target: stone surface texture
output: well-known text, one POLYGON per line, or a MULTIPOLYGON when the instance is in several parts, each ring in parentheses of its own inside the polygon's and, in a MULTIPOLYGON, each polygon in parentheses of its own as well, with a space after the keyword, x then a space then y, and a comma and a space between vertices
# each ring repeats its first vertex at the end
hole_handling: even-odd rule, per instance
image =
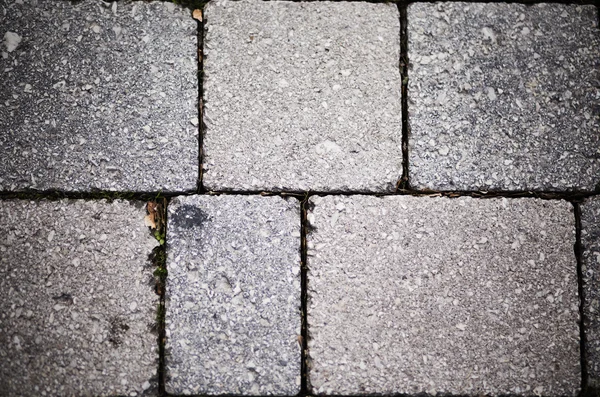
POLYGON ((51 201, 4 200, 0 202, 0 229, 4 232, 0 244, 0 303, 3 309, 0 315, 0 396, 126 396, 156 395, 158 360, 157 336, 150 329, 155 320, 158 297, 154 291, 151 265, 147 259, 156 242, 144 225, 145 203, 70 200, 51 201))
POLYGON ((291 2, 215 1, 208 4, 205 11, 206 33, 204 47, 204 120, 206 128, 203 144, 205 158, 203 184, 208 190, 329 191, 392 191, 402 173, 400 80, 399 63, 400 38, 399 15, 396 5, 359 2, 291 2))
POLYGON ((34 190, 89 191, 95 189, 114 191, 182 191, 196 189, 198 177, 198 129, 197 28, 187 9, 163 2, 106 2, 95 0, 75 2, 56 0, 30 1, 0 0, 0 160, 0 191, 34 190))
POLYGON ((581 233, 582 253, 582 266, 584 302, 584 326, 586 342, 585 351, 589 385, 600 390, 600 199, 596 197, 586 200, 581 206, 581 219, 582 229, 581 233))
POLYGON ((408 26, 409 76, 408 103, 410 131, 410 181, 413 188, 441 190, 529 190, 560 191, 571 190, 592 191, 600 181, 600 34, 596 7, 591 5, 469 3, 445 2, 441 3, 413 3, 408 6, 408 26))
POLYGON ((313 393, 339 395, 445 393, 453 395, 524 395, 575 396, 581 383, 577 267, 573 246, 575 239, 575 222, 572 207, 568 202, 531 199, 491 199, 394 196, 381 198, 365 196, 331 197, 313 197, 308 219, 314 230, 308 234, 308 308, 310 377, 313 393))
POLYGON ((166 391, 173 394, 294 395, 300 391, 301 355, 298 340, 301 324, 300 305, 300 202, 293 198, 224 195, 220 196, 191 196, 175 198, 168 207, 167 266, 168 270, 166 323, 167 329, 166 362, 167 379, 166 391))

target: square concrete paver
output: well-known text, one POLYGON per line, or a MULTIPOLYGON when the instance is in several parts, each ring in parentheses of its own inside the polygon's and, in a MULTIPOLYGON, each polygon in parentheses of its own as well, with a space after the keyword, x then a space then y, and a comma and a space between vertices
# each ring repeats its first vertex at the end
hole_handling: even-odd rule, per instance
POLYGON ((205 14, 206 32, 204 47, 204 120, 206 127, 203 143, 204 155, 203 185, 209 190, 328 191, 392 191, 402 173, 400 78, 399 66, 400 36, 399 15, 396 5, 359 2, 320 2, 216 1, 208 3, 205 14))
POLYGON ((597 8, 591 5, 539 4, 531 5, 515 4, 446 2, 442 3, 413 3, 408 6, 408 52, 410 64, 409 73, 408 105, 410 129, 410 184, 417 189, 452 190, 484 190, 593 191, 600 181, 600 41, 597 8))
POLYGON ((589 385, 600 391, 600 198, 590 198, 581 205, 581 219, 582 229, 581 233, 582 253, 582 273, 583 277, 584 309, 585 355, 589 385))
POLYGON ((191 196, 175 198, 168 207, 167 264, 168 271, 166 324, 167 328, 166 361, 166 392, 174 394, 286 395, 291 397, 300 391, 301 352, 298 341, 301 326, 300 301, 300 206, 298 200, 291 198, 225 195, 221 196, 191 196))
POLYGON ((4 231, 0 244, 0 303, 3 309, 0 313, 0 396, 126 396, 156 395, 157 386, 158 352, 157 335, 150 330, 155 321, 158 299, 153 286, 152 267, 147 258, 157 243, 144 225, 145 208, 143 203, 70 200, 53 201, 2 200, 0 204, 0 230, 4 231))
POLYGON ((56 0, 30 1, 0 0, 0 160, 0 191, 37 190, 86 191, 97 189, 113 191, 183 191, 196 189, 198 177, 198 132, 197 23, 191 17, 189 10, 164 2, 105 2, 97 0, 70 1, 56 0))
POLYGON ((581 384, 577 266, 573 246, 575 239, 575 221, 571 203, 533 199, 506 199, 442 198, 399 196, 379 198, 366 196, 330 197, 313 197, 308 219, 314 230, 308 234, 308 311, 310 371, 309 378, 314 393, 339 395, 445 393, 453 395, 521 395, 576 396, 581 384))

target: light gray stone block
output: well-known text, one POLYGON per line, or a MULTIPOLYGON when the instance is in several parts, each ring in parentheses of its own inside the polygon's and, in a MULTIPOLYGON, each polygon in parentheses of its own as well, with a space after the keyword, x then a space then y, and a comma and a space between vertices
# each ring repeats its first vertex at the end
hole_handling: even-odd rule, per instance
POLYGON ((572 207, 569 202, 532 199, 491 199, 391 196, 380 198, 366 196, 311 198, 313 207, 307 219, 315 230, 308 234, 308 311, 310 371, 309 378, 314 393, 339 395, 445 393, 452 395, 519 395, 576 396, 581 383, 577 267, 574 253, 575 225, 572 207))
POLYGON ((223 195, 219 196, 188 196, 174 199, 168 207, 167 266, 168 270, 166 323, 167 331, 166 358, 167 392, 175 394, 294 395, 300 391, 301 352, 298 340, 301 324, 300 305, 300 202, 292 198, 223 195))
POLYGON ((126 396, 156 395, 157 388, 158 352, 157 335, 150 330, 155 320, 158 301, 153 285, 152 267, 147 258, 157 243, 144 224, 145 208, 143 203, 70 200, 53 201, 2 200, 0 204, 0 230, 4 231, 0 244, 0 303, 4 309, 0 312, 0 395, 7 396, 126 396))
POLYGON ((583 277, 584 309, 585 355, 588 375, 588 384, 600 391, 600 266, 600 199, 596 197, 586 200, 581 206, 581 241, 583 249, 582 254, 582 273, 583 277))
POLYGON ((410 128, 410 180, 412 187, 419 189, 450 190, 496 190, 593 191, 600 181, 600 33, 598 26, 597 8, 591 5, 470 3, 446 2, 442 3, 413 3, 408 6, 408 29, 409 75, 408 104, 410 128))
POLYGON ((205 11, 206 32, 204 50, 204 121, 206 125, 203 147, 205 156, 203 183, 208 190, 329 191, 392 191, 402 173, 400 80, 399 63, 400 37, 399 17, 396 5, 359 2, 309 2, 215 1, 208 4, 205 11))
POLYGON ((97 189, 113 191, 183 191, 196 189, 198 177, 198 134, 197 25, 185 8, 162 2, 105 2, 97 0, 74 2, 58 0, 29 1, 1 0, 0 5, 0 160, 0 191, 40 190, 87 191, 97 189))

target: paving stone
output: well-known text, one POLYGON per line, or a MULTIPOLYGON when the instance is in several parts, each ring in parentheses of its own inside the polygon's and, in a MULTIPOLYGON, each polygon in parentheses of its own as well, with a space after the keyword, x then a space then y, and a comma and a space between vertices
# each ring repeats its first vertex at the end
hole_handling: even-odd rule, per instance
POLYGON ((298 200, 273 197, 223 195, 219 196, 190 196, 173 199, 168 208, 168 228, 167 265, 168 271, 166 324, 167 328, 166 361, 167 380, 166 391, 173 394, 294 395, 300 391, 301 355, 298 340, 301 324, 300 305, 300 209, 298 200))
POLYGON ((205 11, 206 33, 204 47, 204 121, 206 125, 203 147, 205 157, 203 183, 209 190, 328 191, 392 191, 402 173, 400 80, 399 65, 400 32, 398 11, 395 5, 358 2, 291 2, 217 1, 208 3, 205 11))
POLYGON ((600 291, 600 198, 589 198, 581 206, 581 222, 582 226, 581 239, 583 248, 582 255, 582 265, 584 304, 585 353, 588 376, 588 382, 590 386, 600 390, 600 291))
POLYGON ((442 190, 528 190, 561 191, 570 190, 593 191, 600 180, 600 65, 600 35, 596 6, 556 4, 445 3, 412 3, 408 8, 409 83, 410 161, 410 182, 414 188, 442 190))
POLYGON ((161 2, 105 2, 97 0, 74 2, 59 0, 30 1, 0 0, 0 159, 0 191, 42 190, 87 191, 97 189, 115 191, 180 191, 196 189, 198 175, 198 138, 197 25, 187 9, 161 2))
POLYGON ((390 196, 382 198, 366 196, 313 198, 308 219, 314 230, 308 234, 309 297, 308 306, 310 380, 314 393, 339 395, 445 393, 453 395, 518 395, 575 396, 581 383, 577 267, 573 247, 575 240, 575 225, 572 207, 568 202, 533 199, 491 199, 390 196))
POLYGON ((0 396, 76 396, 156 395, 158 360, 157 337, 150 329, 155 320, 158 297, 154 292, 152 270, 147 258, 157 243, 144 225, 145 208, 143 204, 118 200, 113 202, 72 200, 54 201, 2 200, 0 204, 0 230, 4 231, 0 244, 0 303, 3 309, 0 315, 0 396))

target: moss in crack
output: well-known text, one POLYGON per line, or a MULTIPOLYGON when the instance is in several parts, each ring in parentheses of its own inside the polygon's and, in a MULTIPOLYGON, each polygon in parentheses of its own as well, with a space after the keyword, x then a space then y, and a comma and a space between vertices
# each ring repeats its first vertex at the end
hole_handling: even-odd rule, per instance
POLYGON ((165 287, 167 278, 166 255, 166 217, 167 199, 158 195, 154 200, 146 202, 147 215, 145 221, 154 237, 160 243, 151 253, 150 258, 155 268, 153 273, 155 284, 155 291, 160 297, 157 309, 155 324, 154 328, 158 334, 157 342, 159 349, 159 395, 165 395, 165 362, 164 364, 166 335, 165 328, 165 318, 166 314, 165 299, 165 287))

